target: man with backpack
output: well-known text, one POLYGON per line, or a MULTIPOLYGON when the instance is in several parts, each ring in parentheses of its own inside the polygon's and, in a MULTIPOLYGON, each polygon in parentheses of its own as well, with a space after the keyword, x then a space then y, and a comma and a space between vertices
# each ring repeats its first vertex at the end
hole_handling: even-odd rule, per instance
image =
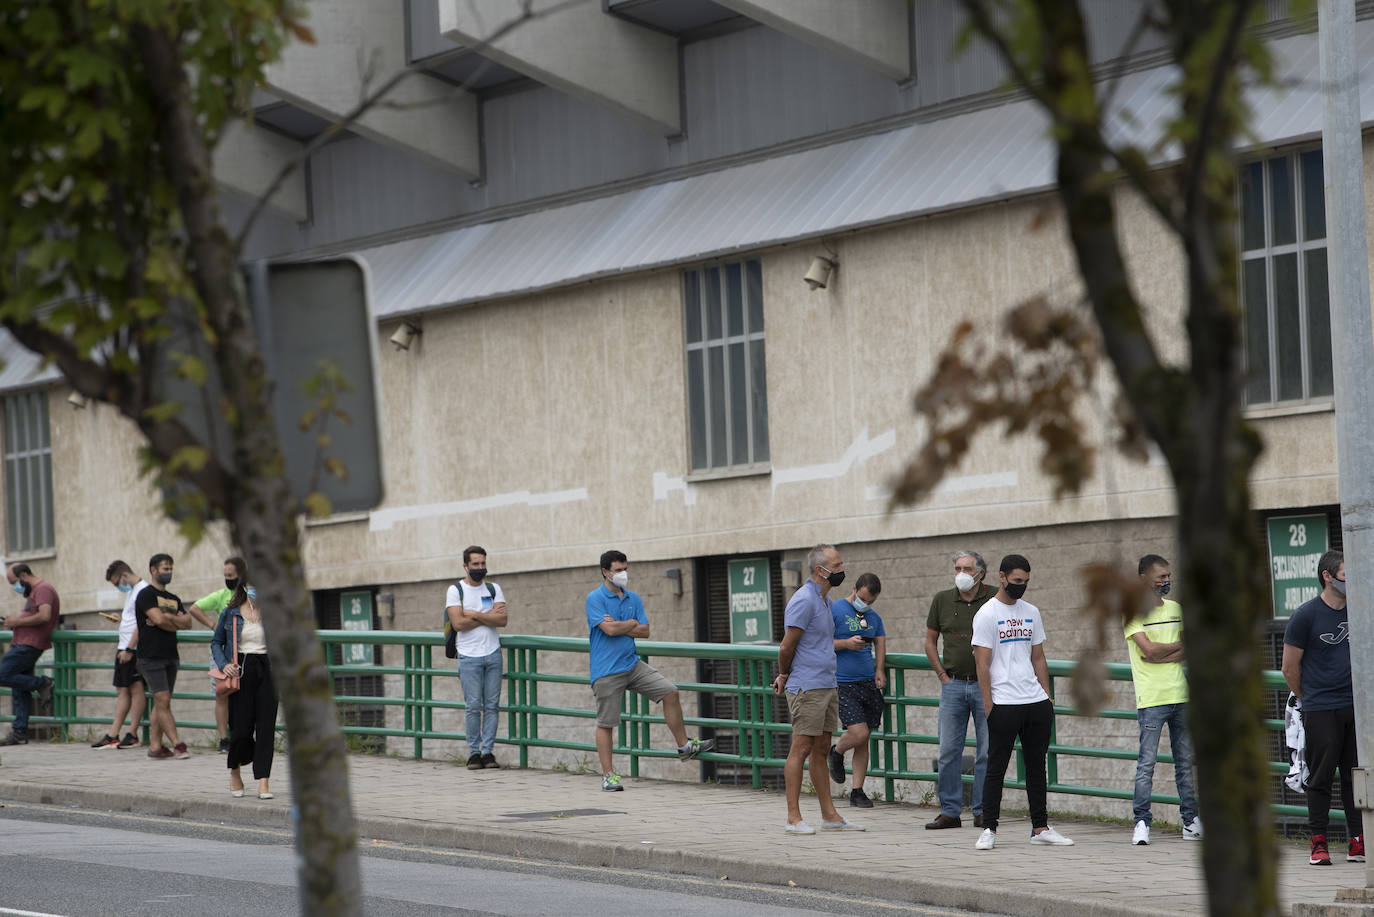
POLYGON ((487 572, 487 555, 484 548, 474 545, 463 551, 464 578, 448 588, 446 602, 445 652, 447 657, 456 658, 466 712, 465 733, 471 752, 466 765, 468 769, 499 768, 494 753, 503 670, 499 639, 496 629, 508 624, 507 606, 500 585, 484 582, 487 572))

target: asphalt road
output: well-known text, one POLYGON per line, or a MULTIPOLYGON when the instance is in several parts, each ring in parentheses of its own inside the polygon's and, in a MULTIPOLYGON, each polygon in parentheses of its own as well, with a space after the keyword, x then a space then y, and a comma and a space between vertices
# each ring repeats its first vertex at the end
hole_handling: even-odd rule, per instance
MULTIPOLYGON (((29 804, 0 804, 0 916, 107 917, 111 915, 293 915, 298 913, 293 842, 288 831, 29 804)), ((968 912, 859 897, 601 867, 586 867, 463 851, 364 842, 361 851, 366 914, 381 917, 456 917, 460 915, 556 915, 564 917, 617 915, 779 917, 824 913, 879 917, 968 917, 968 912)), ((863 864, 855 864, 856 888, 862 888, 863 864)))

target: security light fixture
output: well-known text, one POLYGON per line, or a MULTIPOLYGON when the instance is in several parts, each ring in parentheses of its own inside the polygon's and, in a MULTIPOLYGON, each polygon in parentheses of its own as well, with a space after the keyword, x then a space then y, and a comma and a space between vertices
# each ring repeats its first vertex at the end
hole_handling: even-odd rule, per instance
POLYGON ((88 403, 88 399, 77 391, 73 391, 67 398, 68 403, 75 409, 85 409, 88 403))
POLYGON ((421 333, 421 329, 416 325, 409 322, 402 322, 395 332, 390 336, 389 341, 399 350, 409 350, 414 338, 421 333))
POLYGON ((822 289, 826 288, 831 274, 838 263, 835 259, 822 256, 816 256, 812 260, 809 268, 804 277, 804 281, 808 284, 811 290, 822 289))

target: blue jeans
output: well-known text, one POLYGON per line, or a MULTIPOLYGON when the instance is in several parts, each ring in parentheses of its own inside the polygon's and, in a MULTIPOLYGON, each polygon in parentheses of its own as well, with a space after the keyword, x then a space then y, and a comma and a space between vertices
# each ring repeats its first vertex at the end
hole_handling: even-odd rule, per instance
POLYGON ((1150 805, 1154 770, 1163 726, 1168 724, 1182 823, 1187 826, 1198 814, 1193 782, 1193 754, 1186 721, 1187 711, 1186 704, 1166 704, 1138 709, 1139 738, 1139 752, 1133 799, 1133 820, 1152 824, 1152 818, 1150 805))
POLYGON ((12 689, 13 730, 17 735, 26 736, 31 706, 31 695, 43 684, 43 679, 34 675, 36 663, 42 651, 35 647, 24 645, 13 645, 0 659, 0 687, 8 687, 12 689))
POLYGON ((459 654, 458 667, 466 709, 466 737, 472 753, 489 754, 493 751, 498 724, 500 695, 503 671, 501 653, 499 649, 486 656, 466 656, 459 654))
POLYGON ((954 679, 942 685, 938 717, 939 754, 937 787, 941 813, 953 818, 961 816, 963 795, 962 764, 969 717, 973 719, 976 743, 974 781, 972 787, 972 811, 975 816, 982 814, 983 787, 987 770, 988 740, 986 717, 978 682, 954 679))

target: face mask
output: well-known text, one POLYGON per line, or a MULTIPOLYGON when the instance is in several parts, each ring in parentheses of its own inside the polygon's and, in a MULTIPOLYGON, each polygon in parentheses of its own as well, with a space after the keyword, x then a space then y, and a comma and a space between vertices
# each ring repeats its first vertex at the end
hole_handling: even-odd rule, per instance
POLYGON ((1330 584, 1337 593, 1342 596, 1346 596, 1346 582, 1334 578, 1330 580, 1330 584))
POLYGON ((239 578, 225 578, 224 582, 226 588, 232 591, 238 590, 239 578))
POLYGON ((172 580, 172 573, 158 573, 155 578, 158 583, 164 586, 169 584, 172 580))
POLYGON ((481 583, 487 574, 487 568, 472 568, 467 571, 468 577, 475 583, 481 583))
POLYGON ((856 594, 851 601, 851 604, 855 610, 861 613, 870 607, 867 603, 858 596, 856 594))
POLYGON ((627 587, 628 579, 627 571, 620 571, 610 576, 611 583, 622 590, 627 587))
POLYGON ((1029 583, 1019 583, 1021 584, 1008 583, 1004 588, 1008 596, 1015 601, 1021 599, 1025 593, 1029 583))
POLYGON ((1171 581, 1165 581, 1153 585, 1153 590, 1157 596, 1163 598, 1169 593, 1171 586, 1171 581))
POLYGON ((845 578, 845 571, 829 572, 823 565, 819 568, 827 574, 827 580, 831 588, 840 586, 843 582, 845 578))
POLYGON ((247 586, 245 589, 245 593, 248 599, 252 600, 256 600, 257 596, 257 591, 255 587, 251 586, 247 586))
POLYGON ((12 586, 13 591, 21 595, 26 595, 24 584, 20 581, 16 581, 12 586))
POLYGON ((122 593, 127 593, 131 591, 132 587, 130 584, 124 583, 120 583, 115 587, 122 593))
POLYGON ((961 592, 968 592, 975 586, 975 580, 973 576, 965 572, 958 572, 955 577, 955 587, 961 592))

